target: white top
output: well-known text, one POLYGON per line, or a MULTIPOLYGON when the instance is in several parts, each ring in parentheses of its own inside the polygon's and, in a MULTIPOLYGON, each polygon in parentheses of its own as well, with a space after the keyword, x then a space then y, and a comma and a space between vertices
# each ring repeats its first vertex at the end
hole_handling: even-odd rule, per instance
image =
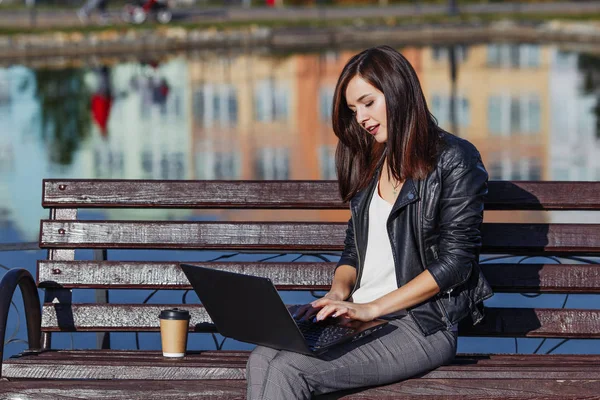
POLYGON ((354 303, 366 303, 374 300, 398 288, 397 284, 395 268, 390 239, 387 232, 386 224, 393 206, 383 199, 379 194, 378 189, 378 185, 376 185, 369 207, 369 216, 368 239, 366 254, 359 288, 354 293, 352 296, 354 303))

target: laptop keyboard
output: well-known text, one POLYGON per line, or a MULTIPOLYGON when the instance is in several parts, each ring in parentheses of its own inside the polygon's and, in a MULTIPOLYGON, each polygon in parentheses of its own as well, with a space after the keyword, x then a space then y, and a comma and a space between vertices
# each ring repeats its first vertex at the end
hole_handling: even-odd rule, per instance
POLYGON ((311 347, 318 348, 324 347, 337 341, 343 337, 354 332, 355 329, 339 325, 326 321, 315 322, 307 321, 301 321, 295 320, 300 330, 311 347))

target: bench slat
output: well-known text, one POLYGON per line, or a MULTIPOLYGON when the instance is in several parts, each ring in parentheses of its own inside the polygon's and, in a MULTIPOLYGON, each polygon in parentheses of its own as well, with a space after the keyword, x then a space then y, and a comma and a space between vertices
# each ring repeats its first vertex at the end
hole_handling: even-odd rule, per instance
MULTIPOLYGON (((191 289, 189 282, 181 270, 178 262, 80 261, 57 262, 38 261, 38 283, 39 287, 91 288, 180 289, 191 289)), ((496 292, 587 293, 600 293, 600 265, 572 264, 485 264, 480 264, 486 277, 496 292)), ((285 263, 271 262, 267 263, 253 262, 203 263, 193 262, 197 265, 270 278, 280 290, 321 290, 329 288, 336 263, 330 262, 289 262, 285 263)))
POLYGON ((521 292, 534 293, 582 293, 596 294, 600 293, 600 264, 489 264, 483 263, 481 267, 486 278, 496 292, 517 293, 521 292))
MULTIPOLYGON (((287 250, 310 251, 341 251, 345 235, 346 223, 286 222, 271 223, 231 222, 179 222, 149 221, 139 222, 117 221, 62 221, 42 220, 41 226, 40 248, 146 248, 169 249, 205 249, 270 251, 287 250)), ((487 223, 482 226, 483 245, 482 252, 518 254, 547 253, 559 254, 568 253, 600 253, 600 224, 517 224, 487 223)))
MULTIPOLYGON (((199 208, 262 208, 333 209, 348 208, 339 200, 337 181, 184 181, 130 180, 62 180, 48 179, 43 181, 43 198, 42 203, 44 207, 120 207, 199 208)), ((600 182, 556 182, 490 181, 486 210, 542 209, 579 210, 600 210, 600 182)))
MULTIPOLYGON (((483 322, 475 326, 470 326, 470 320, 460 325, 460 335, 465 336, 542 337, 587 338, 600 338, 600 310, 562 309, 496 308, 488 308, 483 322)), ((99 304, 55 304, 47 303, 43 305, 42 324, 42 331, 159 331, 159 311, 173 305, 144 304, 107 305, 99 304)), ((191 304, 177 306, 189 310, 191 315, 190 331, 207 332, 215 331, 211 320, 202 305, 191 304)))
POLYGON ((78 399, 82 400, 99 399, 155 400, 205 399, 220 400, 245 399, 246 382, 242 380, 205 380, 173 381, 168 379, 158 381, 136 380, 123 380, 116 384, 111 380, 76 380, 38 380, 2 382, 0 386, 0 394, 2 398, 35 400, 78 399))
POLYGON ((116 221, 80 221, 76 222, 43 220, 41 231, 41 247, 46 248, 60 247, 77 248, 147 248, 170 249, 168 248, 239 250, 286 250, 291 249, 321 251, 340 250, 346 223, 312 223, 308 222, 288 223, 262 223, 184 222, 166 222, 152 221, 138 222, 116 221))
MULTIPOLYGON (((4 370, 3 375, 8 378, 15 377, 22 379, 86 379, 118 380, 133 379, 172 380, 205 379, 211 380, 226 379, 245 379, 245 363, 239 363, 235 365, 220 365, 208 362, 203 365, 192 365, 170 362, 166 363, 159 360, 138 362, 134 359, 130 360, 101 361, 97 360, 77 361, 47 360, 43 361, 39 360, 32 363, 12 363, 4 370)), ((512 365, 499 367, 455 368, 451 367, 441 368, 426 374, 421 378, 430 379, 463 379, 468 378, 489 379, 493 378, 510 379, 591 379, 600 380, 600 372, 595 364, 593 372, 579 367, 560 367, 544 368, 540 366, 528 367, 519 367, 512 365)))
POLYGON ((361 392, 342 397, 340 399, 375 399, 379 398, 394 399, 400 398, 405 399, 462 399, 467 400, 514 399, 580 399, 588 397, 592 398, 597 395, 600 384, 600 380, 569 380, 565 379, 549 380, 528 379, 516 377, 512 379, 502 379, 498 378, 480 379, 473 377, 466 377, 462 379, 431 379, 425 380, 411 379, 398 383, 369 389, 365 392, 361 392))
MULTIPOLYGON (((124 288, 147 289, 191 289, 191 285, 179 266, 179 262, 124 262, 110 261, 100 262, 88 261, 60 262, 38 261, 38 286, 43 287, 52 287, 58 285, 68 288, 124 288)), ((211 262, 207 263, 195 262, 191 264, 233 272, 266 277, 270 278, 279 289, 290 290, 315 290, 328 289, 332 279, 334 270, 336 264, 332 262, 290 262, 285 263, 271 262, 267 263, 253 262, 231 262, 223 263, 211 262)))
MULTIPOLYGON (((442 399, 458 397, 465 400, 488 400, 492 398, 505 399, 555 399, 596 398, 600 388, 600 380, 563 380, 501 379, 478 379, 471 376, 464 379, 411 379, 388 385, 367 389, 358 393, 347 392, 339 394, 339 400, 366 399, 442 399)), ((200 381, 195 380, 175 381, 144 381, 140 380, 122 381, 117 385, 109 380, 99 381, 79 380, 75 389, 72 381, 51 380, 49 381, 19 381, 5 382, 0 388, 0 394, 39 400, 54 400, 58 398, 83 399, 126 398, 130 400, 154 400, 190 398, 219 400, 244 399, 246 392, 246 382, 242 380, 222 380, 200 381)), ((324 399, 332 397, 317 396, 315 400, 324 399)))
MULTIPOLYGON (((190 351, 186 357, 176 362, 166 359, 157 351, 80 350, 71 352, 55 351, 32 355, 24 355, 8 360, 2 375, 10 379, 78 379, 83 376, 98 379, 120 380, 129 379, 175 380, 206 379, 245 379, 245 370, 249 351, 230 352, 226 351, 210 351, 204 352, 190 351)), ((421 376, 420 379, 464 379, 469 378, 488 379, 492 378, 553 380, 554 379, 600 379, 600 356, 589 355, 585 357, 566 355, 505 355, 501 358, 490 357, 482 355, 458 355, 452 364, 440 367, 421 376)))
POLYGON ((202 208, 270 208, 293 209, 345 209, 349 208, 340 199, 335 181, 188 181, 128 180, 44 180, 42 206, 47 207, 65 207, 69 205, 82 208, 89 207, 107 207, 202 208))
POLYGON ((545 309, 515 308, 486 308, 486 316, 480 324, 473 326, 468 319, 461 321, 458 332, 463 336, 487 336, 512 337, 516 336, 535 337, 580 338, 600 338, 600 310, 574 309, 545 309))
MULTIPOLYGON (((509 366, 518 365, 524 367, 533 367, 546 365, 579 367, 600 366, 600 355, 596 354, 497 354, 458 353, 454 360, 452 366, 443 366, 439 369, 462 367, 477 368, 481 366, 509 366)), ((54 350, 39 352, 29 355, 28 350, 6 362, 35 363, 37 359, 46 362, 52 360, 73 360, 78 361, 86 360, 109 359, 117 361, 134 358, 139 361, 147 360, 153 362, 157 360, 165 361, 160 350, 146 350, 86 349, 84 350, 54 350)), ((187 353, 191 356, 177 361, 181 363, 201 364, 206 362, 229 363, 237 362, 245 364, 250 352, 246 350, 191 350, 187 353)))

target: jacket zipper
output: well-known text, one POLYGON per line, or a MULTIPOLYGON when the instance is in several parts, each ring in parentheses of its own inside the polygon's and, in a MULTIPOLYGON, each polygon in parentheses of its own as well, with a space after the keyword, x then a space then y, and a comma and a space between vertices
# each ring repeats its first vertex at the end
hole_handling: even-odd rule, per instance
POLYGON ((463 280, 453 285, 449 288, 447 289, 445 293, 448 294, 450 300, 450 295, 451 293, 454 289, 455 288, 463 284, 468 281, 472 273, 473 268, 473 264, 466 278, 463 280))

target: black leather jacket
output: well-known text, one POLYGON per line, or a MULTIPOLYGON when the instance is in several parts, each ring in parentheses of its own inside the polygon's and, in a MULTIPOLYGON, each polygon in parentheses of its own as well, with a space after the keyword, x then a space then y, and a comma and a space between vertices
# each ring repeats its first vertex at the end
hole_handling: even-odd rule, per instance
MULTIPOLYGON (((488 176, 479 153, 471 143, 447 133, 442 133, 440 139, 440 150, 436 167, 425 180, 412 181, 418 193, 418 200, 407 205, 404 212, 410 213, 413 233, 417 239, 421 263, 417 265, 395 265, 398 284, 402 286, 417 276, 425 269, 429 270, 440 288, 440 293, 430 299, 407 310, 425 335, 450 327, 469 315, 476 324, 483 318, 482 302, 493 294, 479 267, 478 259, 482 241, 480 228, 483 217, 484 197, 487 193, 488 176)), ((350 201, 351 215, 346 233, 345 248, 338 265, 349 265, 357 268, 357 284, 352 293, 357 289, 365 257, 368 232, 368 206, 377 181, 377 172, 370 185, 355 195, 350 201)), ((391 213, 388 222, 388 234, 392 239, 392 250, 396 259, 403 246, 402 239, 405 235, 395 220, 397 203, 391 213)))

